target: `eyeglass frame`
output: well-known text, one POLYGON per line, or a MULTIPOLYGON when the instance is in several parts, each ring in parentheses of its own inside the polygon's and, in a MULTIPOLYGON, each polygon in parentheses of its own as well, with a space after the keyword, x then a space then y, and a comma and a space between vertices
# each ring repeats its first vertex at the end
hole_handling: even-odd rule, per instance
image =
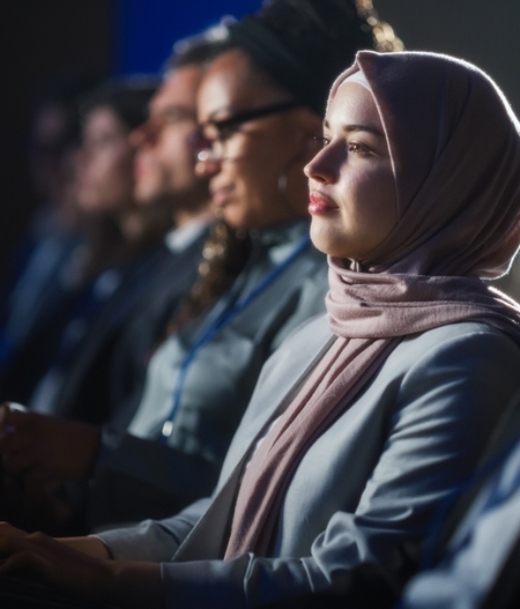
POLYGON ((301 103, 296 101, 286 101, 244 111, 238 112, 232 116, 221 120, 210 119, 200 124, 193 137, 192 143, 194 154, 197 160, 202 162, 207 161, 212 161, 217 162, 222 160, 223 156, 218 157, 213 150, 214 142, 224 143, 225 139, 221 136, 223 131, 231 127, 237 127, 254 120, 266 117, 292 109, 297 107, 301 107, 301 103), (216 139, 210 139, 203 134, 204 129, 209 126, 214 127, 218 135, 216 139))

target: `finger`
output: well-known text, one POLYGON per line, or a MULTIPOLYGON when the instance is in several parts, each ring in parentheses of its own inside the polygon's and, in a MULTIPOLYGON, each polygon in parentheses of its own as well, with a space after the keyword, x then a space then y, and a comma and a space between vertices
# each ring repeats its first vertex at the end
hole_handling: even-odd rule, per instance
POLYGON ((7 539, 27 536, 26 532, 13 526, 9 523, 5 521, 0 521, 0 539, 7 539))
POLYGON ((3 574, 15 575, 37 580, 38 582, 46 583, 46 573, 48 568, 47 561, 40 555, 29 550, 23 550, 5 559, 0 567, 0 575, 3 574))
POLYGON ((15 554, 21 550, 20 542, 23 540, 25 533, 7 524, 9 523, 0 523, 3 525, 0 529, 0 557, 7 558, 15 554))

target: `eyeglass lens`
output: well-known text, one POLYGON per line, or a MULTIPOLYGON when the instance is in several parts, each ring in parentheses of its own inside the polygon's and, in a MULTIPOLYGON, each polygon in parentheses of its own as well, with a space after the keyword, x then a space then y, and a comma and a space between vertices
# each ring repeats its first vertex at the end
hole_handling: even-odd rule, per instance
POLYGON ((243 111, 223 120, 210 120, 200 125, 198 130, 195 135, 193 145, 195 155, 199 161, 214 161, 221 160, 224 155, 224 149, 226 140, 243 124, 254 120, 292 109, 300 105, 300 104, 294 101, 273 104, 259 108, 243 111))

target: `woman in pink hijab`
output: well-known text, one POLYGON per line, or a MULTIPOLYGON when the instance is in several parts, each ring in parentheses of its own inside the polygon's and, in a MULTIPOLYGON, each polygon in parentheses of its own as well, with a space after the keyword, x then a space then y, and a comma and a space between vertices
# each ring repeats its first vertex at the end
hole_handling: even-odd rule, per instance
POLYGON ((324 124, 323 148, 305 169, 310 181, 311 236, 316 246, 329 255, 330 280, 326 317, 313 320, 289 338, 267 363, 247 411, 230 448, 214 497, 196 503, 174 517, 92 537, 56 541, 44 536, 31 537, 5 524, 0 527, 1 574, 30 572, 49 585, 85 599, 127 607, 217 608, 333 606, 385 606, 416 566, 416 556, 434 510, 473 470, 501 413, 520 385, 520 312, 515 302, 485 286, 480 278, 495 278, 506 271, 520 241, 520 126, 499 90, 487 76, 469 64, 439 55, 412 53, 380 54, 362 50, 353 66, 334 83, 324 124))

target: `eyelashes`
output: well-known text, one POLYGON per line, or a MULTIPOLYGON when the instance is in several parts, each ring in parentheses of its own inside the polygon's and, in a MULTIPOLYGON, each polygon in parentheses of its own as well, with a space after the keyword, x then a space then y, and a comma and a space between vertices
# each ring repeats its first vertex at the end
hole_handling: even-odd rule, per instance
MULTIPOLYGON (((373 152, 367 145, 360 142, 348 142, 347 140, 346 145, 348 152, 353 153, 357 155, 364 156, 370 156, 373 152)), ((312 138, 318 145, 321 150, 331 143, 330 139, 322 135, 314 135, 312 138)))
POLYGON ((317 143, 320 148, 324 148, 329 142, 330 144, 330 140, 321 135, 312 135, 312 140, 317 143))

